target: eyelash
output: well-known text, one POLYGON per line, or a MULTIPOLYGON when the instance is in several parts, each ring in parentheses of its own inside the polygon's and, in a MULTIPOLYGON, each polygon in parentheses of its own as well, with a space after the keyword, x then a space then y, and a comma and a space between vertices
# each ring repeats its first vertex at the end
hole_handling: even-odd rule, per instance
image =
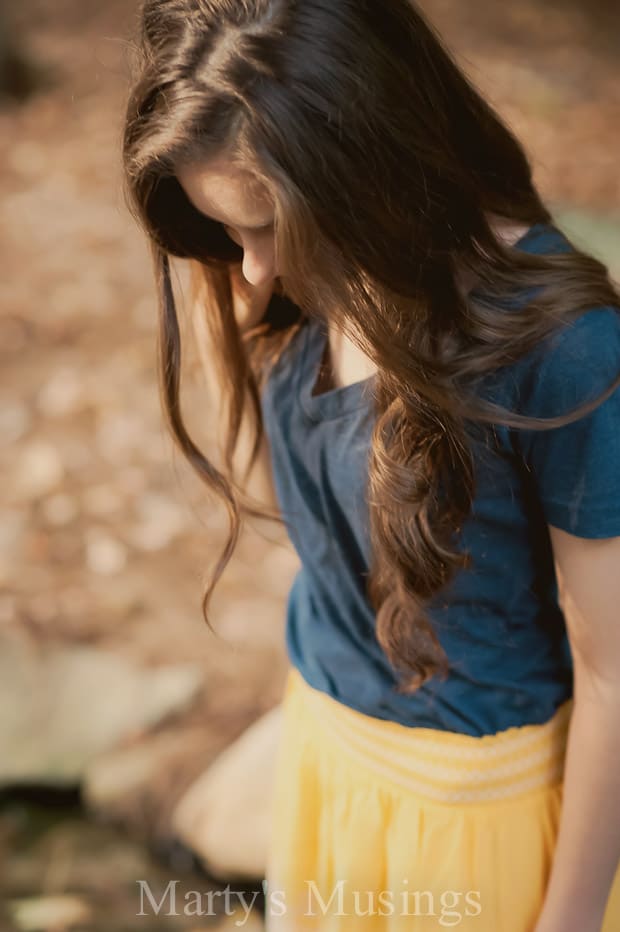
MULTIPOLYGON (((260 235, 269 233, 273 231, 273 224, 269 224, 264 227, 260 228, 255 231, 260 235)), ((227 236, 234 240, 233 236, 231 236, 231 230, 234 234, 234 229, 226 225, 222 225, 223 229, 227 236)))
POLYGON ((234 233, 233 229, 225 225, 222 225, 222 228, 227 237, 236 243, 236 238, 231 234, 234 233))

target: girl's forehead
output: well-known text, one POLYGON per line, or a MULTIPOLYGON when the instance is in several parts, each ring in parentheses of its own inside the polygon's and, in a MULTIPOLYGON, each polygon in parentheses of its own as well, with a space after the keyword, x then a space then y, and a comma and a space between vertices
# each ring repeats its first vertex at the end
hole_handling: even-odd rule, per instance
POLYGON ((198 210, 216 220, 233 226, 256 227, 268 224, 273 220, 274 208, 273 200, 268 190, 260 180, 247 169, 234 163, 230 159, 221 158, 208 161, 195 161, 182 163, 177 166, 176 173, 179 182, 190 200, 198 210))

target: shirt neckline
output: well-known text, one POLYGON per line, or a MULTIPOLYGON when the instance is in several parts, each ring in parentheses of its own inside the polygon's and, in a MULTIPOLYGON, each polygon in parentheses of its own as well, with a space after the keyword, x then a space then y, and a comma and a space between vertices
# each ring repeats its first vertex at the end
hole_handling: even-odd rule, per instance
POLYGON ((304 328, 303 343, 300 356, 298 396, 303 409, 312 420, 332 419, 353 412, 368 404, 376 374, 359 381, 324 391, 317 395, 312 394, 328 338, 327 329, 323 321, 313 318, 309 318, 304 328))
MULTIPOLYGON (((303 330, 303 344, 301 348, 297 394, 301 407, 311 420, 317 421, 337 418, 357 411, 362 408, 367 408, 373 397, 373 390, 376 379, 376 372, 361 380, 313 395, 312 391, 317 381, 328 335, 327 327, 323 321, 316 318, 308 318, 303 330)), ((551 225, 546 223, 535 223, 514 244, 514 248, 523 249, 528 242, 548 230, 551 225)), ((476 288, 471 290, 473 294, 479 293, 476 288)))

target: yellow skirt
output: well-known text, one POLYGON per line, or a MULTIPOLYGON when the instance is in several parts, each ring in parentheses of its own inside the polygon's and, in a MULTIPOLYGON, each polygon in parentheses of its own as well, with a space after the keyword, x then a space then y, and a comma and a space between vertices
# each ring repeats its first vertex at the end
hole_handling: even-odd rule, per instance
MULTIPOLYGON (((294 668, 290 670, 283 705, 283 729, 276 771, 273 832, 266 883, 266 927, 269 932, 302 932, 309 929, 325 932, 425 932, 455 927, 464 932, 532 932, 542 907, 554 851, 562 801, 562 775, 572 700, 567 701, 546 724, 510 728, 495 735, 475 737, 426 728, 410 728, 364 715, 311 688, 294 668)), ((608 904, 603 932, 620 931, 620 871, 608 904)))

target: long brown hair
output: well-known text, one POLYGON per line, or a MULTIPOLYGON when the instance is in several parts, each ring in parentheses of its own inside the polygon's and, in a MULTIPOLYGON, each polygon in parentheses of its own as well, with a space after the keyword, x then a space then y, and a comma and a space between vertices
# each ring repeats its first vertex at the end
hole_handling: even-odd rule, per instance
POLYGON ((272 513, 254 509, 233 477, 232 458, 248 397, 255 429, 252 465, 263 435, 259 390, 270 366, 307 317, 319 317, 344 330, 378 366, 374 395, 376 415, 367 487, 372 553, 367 593, 376 614, 376 637, 401 678, 400 690, 411 691, 435 673, 447 674, 447 660, 425 611, 426 604, 470 559, 457 545, 476 490, 471 438, 480 425, 501 424, 545 430, 568 423, 594 409, 620 384, 620 375, 604 394, 573 411, 548 420, 526 418, 483 399, 475 390, 483 376, 520 358, 549 335, 595 305, 620 305, 605 266, 579 249, 538 256, 507 246, 491 226, 490 216, 525 225, 553 222, 532 181, 531 169, 521 144, 467 79, 412 0, 144 0, 141 16, 139 72, 129 99, 124 138, 124 166, 129 199, 153 246, 160 300, 161 386, 168 424, 184 455, 228 507, 231 533, 203 599, 205 618, 211 594, 235 547, 242 515, 272 513), (229 269, 243 257, 221 228, 192 207, 175 177, 175 166, 185 159, 207 159, 226 151, 235 153, 274 197, 277 262, 289 301, 274 301, 261 325, 242 336, 233 318, 229 269), (204 279, 210 304, 202 308, 216 343, 230 401, 224 473, 197 449, 185 428, 180 405, 181 345, 168 257, 189 258, 204 279), (464 295, 457 276, 463 268, 474 274, 482 288, 464 295), (502 303, 526 292, 529 298, 508 314, 502 303))

